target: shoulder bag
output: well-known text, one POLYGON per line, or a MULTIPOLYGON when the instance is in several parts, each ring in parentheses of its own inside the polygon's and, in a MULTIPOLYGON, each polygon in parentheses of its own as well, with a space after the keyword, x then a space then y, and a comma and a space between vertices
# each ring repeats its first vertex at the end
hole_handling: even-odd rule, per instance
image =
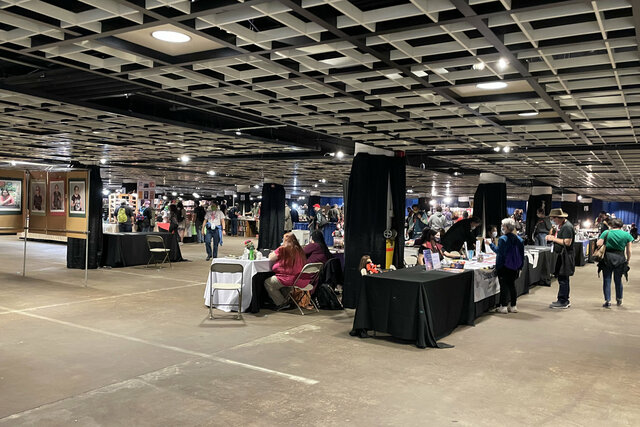
POLYGON ((603 244, 594 251, 593 257, 594 261, 599 262, 603 261, 605 259, 606 249, 606 243, 609 232, 607 230, 604 236, 604 240, 603 244))

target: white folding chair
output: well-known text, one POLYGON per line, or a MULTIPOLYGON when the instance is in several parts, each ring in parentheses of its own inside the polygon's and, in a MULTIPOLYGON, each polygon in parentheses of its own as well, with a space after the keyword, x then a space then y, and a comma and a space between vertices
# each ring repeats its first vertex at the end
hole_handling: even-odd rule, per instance
POLYGON ((216 305, 235 306, 239 307, 238 308, 237 320, 242 319, 242 290, 244 266, 240 264, 224 263, 215 263, 211 265, 210 272, 210 292, 209 309, 210 319, 214 319, 213 314, 213 298, 216 290, 236 290, 238 293, 238 304, 218 304, 216 305), (241 273, 240 283, 230 283, 214 282, 214 273, 241 273))
POLYGON ((315 302, 310 296, 311 289, 313 291, 314 284, 319 274, 322 269, 323 265, 322 263, 309 263, 311 264, 306 264, 296 278, 291 291, 288 295, 287 299, 292 301, 296 306, 300 312, 301 315, 305 315, 301 307, 293 297, 293 291, 297 286, 297 284, 305 274, 311 276, 309 283, 303 288, 298 287, 303 292, 309 293, 310 300, 316 311, 316 312, 320 312, 315 302))
POLYGON ((157 267, 158 263, 158 257, 162 258, 160 265, 162 266, 167 260, 171 268, 172 267, 170 259, 170 249, 166 248, 164 240, 161 236, 149 234, 145 236, 145 237, 150 253, 150 257, 146 267, 148 267, 151 261, 154 260, 154 267, 157 267))

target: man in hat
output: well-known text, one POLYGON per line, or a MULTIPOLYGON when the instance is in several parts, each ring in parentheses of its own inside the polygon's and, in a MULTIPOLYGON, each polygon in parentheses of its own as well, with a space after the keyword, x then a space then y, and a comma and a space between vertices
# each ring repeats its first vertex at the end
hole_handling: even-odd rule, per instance
POLYGON ((559 309, 566 309, 570 307, 569 295, 570 291, 570 278, 575 268, 575 264, 571 264, 570 260, 574 259, 573 246, 575 235, 574 227, 567 219, 568 215, 559 208, 555 208, 550 211, 549 217, 556 227, 557 232, 546 236, 546 240, 553 243, 553 251, 558 254, 557 262, 555 271, 558 279, 559 288, 557 301, 551 303, 550 308, 559 309))
POLYGON ((313 205, 314 214, 310 218, 309 230, 312 232, 317 230, 321 232, 328 221, 322 210, 322 208, 318 203, 313 205))

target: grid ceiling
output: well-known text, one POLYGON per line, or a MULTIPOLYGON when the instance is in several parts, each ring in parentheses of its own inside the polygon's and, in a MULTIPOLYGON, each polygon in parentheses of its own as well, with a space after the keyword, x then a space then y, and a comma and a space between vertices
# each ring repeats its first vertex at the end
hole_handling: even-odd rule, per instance
POLYGON ((1 120, 0 155, 86 161, 108 157, 112 179, 140 170, 188 190, 192 173, 224 169, 229 178, 203 176, 208 185, 231 186, 276 172, 290 187, 312 185, 314 177, 337 179, 324 191, 338 193, 350 161, 337 162, 326 154, 340 150, 350 154, 356 141, 384 149, 406 151, 410 166, 430 158, 435 175, 409 167, 408 182, 419 192, 444 194, 448 181, 452 195, 470 195, 479 171, 498 173, 510 179, 510 194, 527 194, 526 185, 545 184, 605 199, 640 200, 640 148, 637 129, 640 124, 639 2, 628 0, 569 1, 477 0, 273 0, 269 1, 95 0, 45 2, 41 0, 0 0, 1 120), (193 37, 184 47, 158 48, 149 34, 157 28, 178 30, 193 37), (475 84, 500 81, 508 85, 502 90, 480 90, 475 84), (185 167, 176 158, 188 154, 194 161, 185 167), (464 170, 464 177, 453 177, 453 170, 464 170), (536 117, 517 115, 537 111, 536 117))

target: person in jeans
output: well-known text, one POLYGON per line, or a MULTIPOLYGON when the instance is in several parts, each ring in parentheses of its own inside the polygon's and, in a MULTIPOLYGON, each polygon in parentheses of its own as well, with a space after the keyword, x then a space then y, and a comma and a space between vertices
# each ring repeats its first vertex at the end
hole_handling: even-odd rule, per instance
POLYGON ((536 246, 547 246, 546 237, 552 229, 552 225, 550 219, 546 216, 544 208, 539 208, 537 211, 537 220, 532 237, 534 241, 536 246))
POLYGON ((115 215, 118 221, 119 232, 132 232, 133 216, 133 212, 132 208, 127 205, 126 201, 122 200, 120 207, 115 210, 115 215))
POLYGON ((225 225, 224 223, 225 219, 224 215, 218 208, 217 204, 213 203, 209 208, 206 214, 204 223, 202 229, 203 234, 205 234, 205 244, 207 255, 206 261, 210 261, 212 257, 217 259, 218 251, 218 247, 221 243, 225 225), (211 245, 213 241, 213 250, 211 245))
POLYGON ((619 219, 611 219, 609 223, 611 228, 602 233, 597 243, 598 247, 606 243, 606 247, 605 258, 598 265, 598 269, 603 271, 603 290, 605 302, 602 307, 610 308, 611 304, 611 278, 613 274, 615 285, 616 301, 618 306, 622 305, 623 294, 622 275, 626 273, 631 255, 631 246, 634 239, 631 234, 621 229, 624 223, 619 219))
POLYGON ((573 244, 575 236, 574 226, 567 220, 568 215, 559 208, 551 209, 549 216, 556 227, 557 231, 555 235, 546 235, 546 242, 553 242, 553 252, 559 254, 556 265, 556 273, 558 280, 559 288, 557 301, 551 303, 550 308, 559 309, 566 309, 570 307, 570 302, 569 298, 570 292, 570 276, 567 272, 569 266, 565 265, 565 258, 562 255, 563 246, 571 258, 573 255, 573 244))
MULTIPOLYGON (((283 238, 283 244, 269 255, 269 260, 275 263, 272 268, 275 275, 265 280, 264 284, 265 288, 276 306, 278 310, 289 308, 289 304, 285 304, 288 296, 292 290, 297 277, 302 270, 306 262, 306 256, 297 239, 293 233, 286 233, 283 238)), ((302 278, 295 286, 302 288, 308 284, 309 280, 302 278)))
POLYGON ((233 237, 238 235, 238 224, 239 208, 238 204, 234 204, 228 211, 228 215, 230 222, 230 233, 233 237))
POLYGON ((206 214, 206 210, 204 206, 205 201, 200 201, 199 205, 194 209, 195 222, 196 236, 196 243, 204 243, 204 235, 202 231, 202 228, 206 214))
POLYGON ((516 221, 512 218, 506 218, 502 220, 502 235, 498 240, 497 246, 488 240, 491 248, 496 254, 496 271, 499 279, 500 287, 500 302, 496 312, 504 314, 518 312, 517 305, 517 293, 515 287, 515 281, 518 277, 524 262, 524 244, 522 240, 516 233, 516 221))

